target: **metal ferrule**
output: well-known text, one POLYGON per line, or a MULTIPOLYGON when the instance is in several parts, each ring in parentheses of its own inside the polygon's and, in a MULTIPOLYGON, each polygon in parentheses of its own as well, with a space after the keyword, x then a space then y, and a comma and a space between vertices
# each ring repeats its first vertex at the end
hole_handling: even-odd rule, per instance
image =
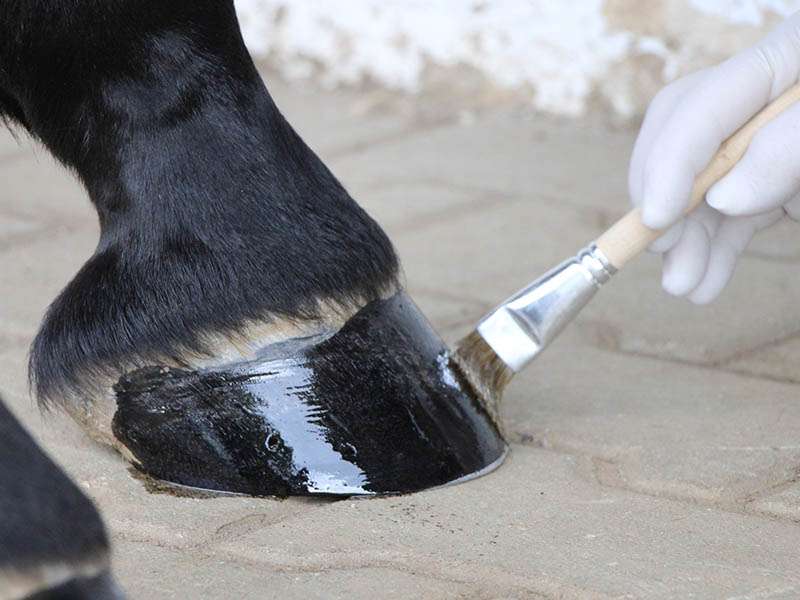
POLYGON ((616 271, 600 250, 592 244, 521 290, 487 315, 478 326, 478 332, 507 366, 515 372, 519 371, 550 343, 590 300, 596 292, 616 271))

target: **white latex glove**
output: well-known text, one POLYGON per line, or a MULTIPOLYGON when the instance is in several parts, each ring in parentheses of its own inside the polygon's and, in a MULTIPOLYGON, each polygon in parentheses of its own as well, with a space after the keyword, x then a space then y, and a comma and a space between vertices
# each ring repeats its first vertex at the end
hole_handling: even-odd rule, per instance
POLYGON ((701 304, 713 301, 729 281, 738 258, 756 232, 775 223, 786 215, 800 220, 800 104, 790 107, 758 132, 741 161, 707 193, 705 202, 686 218, 680 218, 687 206, 694 179, 706 166, 722 142, 769 102, 798 81, 800 74, 800 12, 790 17, 759 43, 718 65, 684 77, 665 87, 650 104, 634 149, 629 172, 629 187, 632 203, 642 208, 642 220, 646 226, 658 229, 672 227, 649 248, 663 255, 663 287, 668 292, 701 304))

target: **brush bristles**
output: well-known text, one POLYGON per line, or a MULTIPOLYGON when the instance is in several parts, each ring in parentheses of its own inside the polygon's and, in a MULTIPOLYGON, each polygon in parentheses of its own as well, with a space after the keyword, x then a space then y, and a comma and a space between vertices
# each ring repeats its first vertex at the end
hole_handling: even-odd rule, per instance
POLYGON ((508 384, 514 376, 514 372, 506 365, 478 332, 474 330, 459 342, 456 351, 459 361, 463 365, 469 367, 470 371, 478 377, 482 383, 492 389, 495 393, 500 394, 508 384))
POLYGON ((503 391, 515 374, 499 357, 479 333, 475 329, 459 342, 453 355, 453 359, 478 394, 483 400, 488 411, 498 427, 502 429, 502 421, 500 417, 500 402, 503 391))

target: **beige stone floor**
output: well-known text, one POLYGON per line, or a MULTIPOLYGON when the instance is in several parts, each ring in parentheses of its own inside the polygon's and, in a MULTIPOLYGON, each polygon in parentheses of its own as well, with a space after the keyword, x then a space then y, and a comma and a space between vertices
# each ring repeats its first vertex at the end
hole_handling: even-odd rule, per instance
MULTIPOLYGON (((742 261, 731 286, 716 304, 699 309, 659 291, 659 264, 652 255, 642 258, 608 285, 563 337, 510 386, 504 412, 514 449, 506 465, 493 474, 467 484, 403 497, 339 502, 232 498, 196 499, 149 494, 115 455, 91 444, 62 416, 41 417, 26 390, 25 354, 45 307, 92 251, 97 238, 96 219, 82 190, 41 148, 0 133, 0 390, 37 438, 100 506, 114 541, 115 571, 132 598, 800 598, 800 229, 783 226, 757 240, 742 261)), ((509 105, 453 110, 445 103, 392 102, 370 93, 330 92, 273 81, 273 94, 292 122, 363 205, 387 228, 403 259, 409 290, 447 340, 456 341, 494 303, 590 241, 626 208, 625 171, 635 131, 586 122, 545 119, 509 105)))

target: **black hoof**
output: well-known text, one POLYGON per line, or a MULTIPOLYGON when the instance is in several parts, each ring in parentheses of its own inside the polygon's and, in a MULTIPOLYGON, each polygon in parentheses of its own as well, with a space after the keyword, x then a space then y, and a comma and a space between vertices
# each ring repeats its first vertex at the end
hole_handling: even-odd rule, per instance
POLYGON ((450 365, 446 347, 413 303, 403 292, 389 299, 372 302, 356 314, 335 335, 275 344, 257 361, 214 371, 187 371, 152 366, 126 374, 115 387, 118 407, 112 423, 114 435, 130 450, 142 471, 156 478, 181 485, 254 495, 356 495, 412 492, 479 475, 501 464, 507 446, 466 382, 450 365))

